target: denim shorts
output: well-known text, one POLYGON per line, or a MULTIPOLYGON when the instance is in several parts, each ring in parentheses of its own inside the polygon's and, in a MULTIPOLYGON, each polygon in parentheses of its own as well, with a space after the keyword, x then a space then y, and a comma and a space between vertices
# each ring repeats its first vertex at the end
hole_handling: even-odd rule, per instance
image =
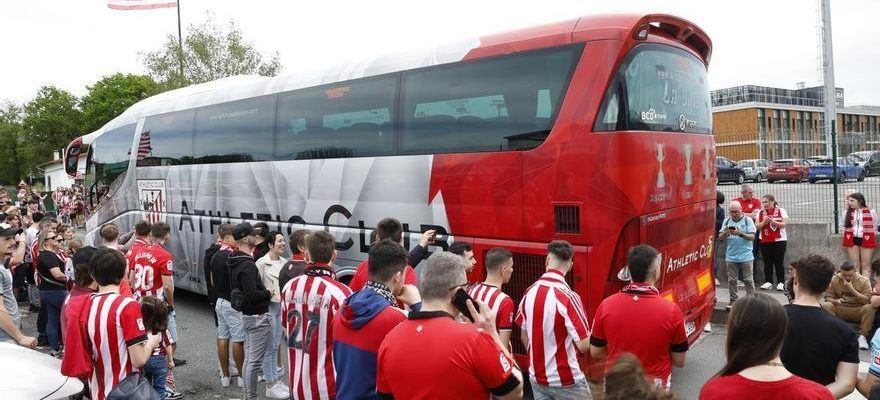
POLYGON ((215 307, 218 320, 218 339, 230 339, 232 342, 241 343, 245 342, 246 335, 243 325, 241 313, 232 308, 231 303, 227 300, 218 297, 215 307))

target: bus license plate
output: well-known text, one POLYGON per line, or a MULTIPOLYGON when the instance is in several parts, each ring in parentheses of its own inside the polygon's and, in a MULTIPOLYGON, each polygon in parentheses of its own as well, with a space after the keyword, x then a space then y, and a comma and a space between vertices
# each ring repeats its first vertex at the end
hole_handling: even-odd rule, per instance
POLYGON ((690 321, 685 324, 686 337, 689 337, 696 330, 695 321, 690 321))

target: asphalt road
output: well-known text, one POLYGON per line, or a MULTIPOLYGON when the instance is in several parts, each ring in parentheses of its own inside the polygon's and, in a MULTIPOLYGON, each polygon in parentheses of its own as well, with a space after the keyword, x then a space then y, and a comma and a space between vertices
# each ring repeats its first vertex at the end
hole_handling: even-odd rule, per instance
MULTIPOLYGON (((759 197, 768 194, 772 194, 780 205, 788 212, 790 219, 797 222, 808 221, 824 221, 829 222, 833 220, 833 208, 834 204, 833 185, 825 181, 812 184, 805 182, 799 183, 779 182, 771 184, 766 182, 758 183, 746 182, 754 188, 755 196, 759 197)), ((875 207, 880 200, 880 176, 868 177, 864 182, 849 181, 838 185, 838 195, 840 207, 843 207, 844 192, 848 189, 853 189, 864 194, 869 206, 875 207)), ((726 197, 725 207, 734 199, 740 196, 740 185, 732 183, 720 183, 717 187, 726 197)))
MULTIPOLYGON (((180 339, 177 357, 187 359, 186 365, 176 368, 174 372, 179 391, 185 394, 187 399, 196 400, 239 399, 243 397, 242 390, 233 385, 226 389, 220 387, 217 371, 217 362, 215 341, 216 333, 210 308, 205 297, 179 290, 176 294, 176 305, 180 339)), ((713 319, 713 329, 711 333, 705 333, 689 351, 685 368, 673 370, 673 391, 677 394, 679 399, 696 399, 703 384, 715 374, 723 366, 724 360, 726 335, 723 324, 726 318, 726 312, 722 309, 726 304, 727 296, 726 289, 718 289, 718 301, 713 319)), ((36 314, 23 315, 23 325, 27 333, 35 334, 36 314)), ((868 351, 861 351, 862 361, 868 361, 868 351)), ((865 399, 861 395, 855 394, 846 399, 865 399)), ((862 373, 867 372, 867 364, 863 362, 860 369, 862 373)), ((771 292, 782 301, 784 297, 780 293, 771 292)), ((259 394, 263 395, 264 387, 261 383, 259 394)), ((27 304, 19 304, 26 309, 27 304)))

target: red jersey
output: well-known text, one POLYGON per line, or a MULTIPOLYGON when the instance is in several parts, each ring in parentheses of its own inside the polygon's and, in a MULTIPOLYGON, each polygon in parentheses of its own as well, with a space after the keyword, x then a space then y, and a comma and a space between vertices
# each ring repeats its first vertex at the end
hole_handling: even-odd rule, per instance
POLYGON ((468 289, 468 294, 474 299, 484 302, 492 311, 496 317, 496 328, 500 331, 510 331, 513 327, 513 321, 515 313, 515 305, 512 299, 506 294, 502 292, 500 288, 483 283, 479 283, 472 286, 468 289))
POLYGON ((742 399, 781 400, 795 399, 802 400, 831 400, 835 399, 829 389, 819 384, 794 375, 784 380, 772 382, 755 381, 744 377, 739 374, 724 376, 718 376, 711 379, 705 384, 700 393, 699 400, 738 400, 742 399))
POLYGON ((347 286, 335 280, 335 275, 329 265, 310 265, 305 269, 304 274, 292 279, 286 284, 281 296, 281 321, 288 338, 289 374, 289 385, 291 392, 291 397, 304 400, 319 399, 323 400, 335 398, 335 386, 336 372, 332 354, 333 346, 332 326, 336 315, 345 300, 352 292, 347 286))
POLYGON ((92 400, 102 400, 123 379, 135 370, 129 360, 128 347, 144 342, 147 338, 143 322, 139 304, 132 299, 113 293, 91 294, 91 303, 88 320, 88 334, 94 366, 89 385, 92 400))
POLYGON ((740 203, 742 207, 743 214, 747 215, 751 215, 754 211, 763 209, 763 205, 761 199, 752 196, 749 200, 745 200, 744 198, 740 197, 733 200, 740 203))
POLYGON ((639 359, 643 366, 646 375, 659 387, 668 388, 672 366, 670 352, 684 352, 688 350, 688 342, 685 330, 683 314, 677 305, 662 297, 654 291, 625 292, 617 293, 603 300, 596 311, 590 341, 592 345, 607 348, 606 369, 610 368, 622 353, 632 353, 639 359))
POLYGON ((377 393, 391 395, 396 399, 444 400, 451 399, 468 399, 487 400, 491 394, 503 396, 516 387, 519 382, 513 372, 514 361, 508 358, 493 337, 472 324, 456 322, 450 314, 440 311, 430 312, 411 312, 409 318, 392 329, 384 339, 379 349, 377 371, 377 393), (442 379, 438 379, 438 373, 442 375, 442 379))
POLYGON ((569 288, 562 273, 551 269, 541 276, 537 282, 528 288, 519 306, 515 321, 528 335, 529 341, 528 351, 530 375, 541 385, 556 387, 573 385, 576 381, 586 379, 578 364, 575 342, 589 338, 589 324, 581 300, 578 295, 569 288))
POLYGON ((134 287, 132 288, 135 298, 138 299, 148 296, 153 296, 161 300, 164 296, 162 276, 171 276, 173 271, 171 254, 160 245, 156 244, 143 246, 134 253, 131 259, 134 270, 134 287))
MULTIPOLYGON (((363 260, 357 267, 355 274, 349 283, 349 286, 352 291, 360 291, 369 279, 368 272, 368 260, 363 260)), ((404 283, 408 285, 417 285, 417 280, 413 268, 407 265, 404 272, 404 283)))

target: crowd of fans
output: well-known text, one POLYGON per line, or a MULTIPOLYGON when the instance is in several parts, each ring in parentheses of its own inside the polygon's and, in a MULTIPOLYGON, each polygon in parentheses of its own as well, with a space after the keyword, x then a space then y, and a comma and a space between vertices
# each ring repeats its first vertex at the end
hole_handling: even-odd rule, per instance
MULTIPOLYGON (((512 252, 500 246, 487 251, 482 259, 487 276, 481 283, 467 280, 477 262, 470 244, 456 241, 445 251, 429 252, 437 233, 428 230, 409 252, 403 247, 403 224, 390 217, 377 223, 368 255, 348 286, 336 279, 336 238, 324 231, 296 230, 287 237, 263 224, 219 225, 215 243, 205 251, 205 273, 217 328, 216 342, 221 388, 237 383, 247 400, 258 398, 260 389, 271 399, 519 399, 527 378, 535 399, 664 399, 676 398, 672 381, 673 367, 684 367, 689 346, 682 309, 660 296, 661 255, 648 244, 631 247, 626 260, 631 283, 601 302, 594 316, 588 316, 579 296, 565 281, 574 264, 574 247, 562 239, 548 243, 544 272, 525 292, 518 304, 502 290, 516 268, 512 252), (604 379, 590 383, 578 360, 586 354, 604 362, 604 379), (511 353, 515 329, 527 352, 529 368, 521 371, 511 353), (421 264, 420 278, 411 267, 421 264)), ((126 235, 111 223, 100 228, 101 247, 81 246, 68 225, 34 210, 28 225, 12 214, 4 215, 0 231, 0 295, 0 339, 31 348, 44 345, 62 360, 62 372, 86 382, 91 399, 102 399, 138 384, 147 385, 168 400, 183 397, 175 388, 174 369, 186 363, 174 357, 178 340, 175 315, 172 255, 164 247, 173 239, 168 224, 141 221, 126 235), (39 313, 37 338, 22 334, 18 301, 28 299, 39 313)), ((867 396, 880 396, 880 356, 872 358, 871 372, 861 381, 857 376, 860 343, 880 354, 880 336, 875 334, 875 305, 880 306, 880 284, 870 284, 880 272, 880 262, 869 263, 870 277, 862 273, 862 256, 875 245, 875 216, 859 193, 850 193, 844 244, 859 258, 836 267, 827 259, 816 254, 791 263, 789 281, 777 273, 776 260, 785 257, 787 215, 769 194, 757 201, 746 186, 742 197, 732 202, 718 223, 718 240, 727 242, 726 266, 731 295, 725 365, 702 389, 700 399, 824 399, 841 398, 856 389, 867 396), (761 288, 791 292, 792 303, 784 306, 766 294, 754 293, 755 243, 759 244, 769 282, 761 288), (736 280, 746 280, 746 296, 738 296, 736 280), (859 322, 857 331, 844 321, 859 322)))
POLYGON ((5 214, 17 213, 21 210, 28 215, 30 210, 44 214, 51 211, 62 223, 74 226, 83 226, 90 210, 86 205, 83 185, 75 184, 68 188, 62 187, 50 192, 40 192, 23 181, 18 185, 13 197, 5 188, 0 187, 0 211, 5 214), (47 205, 47 199, 51 199, 51 203, 47 205))

